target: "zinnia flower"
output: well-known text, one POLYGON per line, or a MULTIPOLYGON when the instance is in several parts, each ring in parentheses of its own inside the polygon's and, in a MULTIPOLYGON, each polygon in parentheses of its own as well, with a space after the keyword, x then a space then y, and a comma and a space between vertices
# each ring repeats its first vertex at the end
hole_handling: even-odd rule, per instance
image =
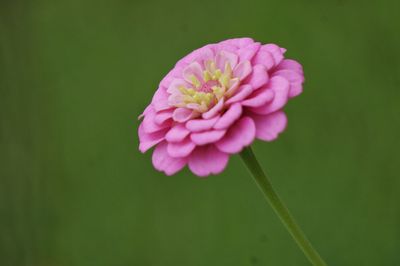
POLYGON ((249 38, 228 39, 216 44, 210 44, 194 51, 179 61, 161 82, 150 104, 140 116, 144 118, 138 129, 140 143, 139 148, 142 153, 155 146, 152 158, 154 167, 168 175, 174 174, 187 165, 194 174, 201 176, 220 173, 226 167, 230 155, 238 153, 245 147, 250 145, 256 138, 265 141, 274 141, 286 127, 287 119, 282 109, 290 99, 300 94, 304 80, 302 67, 298 62, 284 57, 285 49, 275 44, 262 44, 249 38))

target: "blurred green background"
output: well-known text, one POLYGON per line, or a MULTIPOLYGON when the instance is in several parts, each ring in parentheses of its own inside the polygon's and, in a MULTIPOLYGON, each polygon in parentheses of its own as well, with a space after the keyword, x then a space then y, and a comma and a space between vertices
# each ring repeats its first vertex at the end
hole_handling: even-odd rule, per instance
POLYGON ((315 246, 330 265, 400 265, 400 182, 399 178, 400 80, 400 5, 398 1, 302 0, 216 1, 92 0, 0 0, 0 266, 31 265, 35 266, 210 265, 310 265, 273 213, 237 156, 233 156, 225 173, 201 180, 186 170, 170 178, 152 169, 150 152, 144 155, 138 152, 137 117, 149 102, 159 82, 179 58, 202 45, 233 37, 248 36, 265 43, 274 42, 288 49, 287 56, 299 60, 305 66, 306 82, 304 93, 286 107, 289 120, 288 130, 274 143, 255 142, 255 151, 279 192, 315 246))

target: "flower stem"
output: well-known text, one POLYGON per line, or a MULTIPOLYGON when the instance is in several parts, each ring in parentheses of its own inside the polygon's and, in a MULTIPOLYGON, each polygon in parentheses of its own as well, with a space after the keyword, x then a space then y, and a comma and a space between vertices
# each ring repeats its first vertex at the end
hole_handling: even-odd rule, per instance
POLYGON ((247 147, 239 154, 247 167, 253 176, 257 184, 269 202, 273 209, 287 229, 305 255, 313 266, 328 266, 323 260, 318 253, 313 247, 301 229, 297 224, 287 208, 278 196, 268 178, 262 169, 255 156, 251 148, 252 147, 247 147))

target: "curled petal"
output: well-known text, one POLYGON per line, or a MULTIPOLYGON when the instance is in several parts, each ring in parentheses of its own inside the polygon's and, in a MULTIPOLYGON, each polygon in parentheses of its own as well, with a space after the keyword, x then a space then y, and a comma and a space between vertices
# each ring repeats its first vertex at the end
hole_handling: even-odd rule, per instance
POLYGON ((256 131, 255 123, 253 121, 250 117, 243 117, 231 127, 223 138, 215 144, 218 149, 226 153, 232 154, 240 152, 243 148, 250 145, 253 141, 255 137, 256 131))
POLYGON ((202 114, 202 117, 205 119, 209 119, 215 116, 223 109, 224 105, 224 100, 223 98, 219 100, 219 102, 208 111, 202 114))
POLYGON ((290 98, 294 97, 298 95, 302 92, 302 83, 304 82, 304 78, 303 74, 296 72, 298 71, 291 70, 283 69, 277 71, 273 73, 273 76, 279 76, 284 78, 288 80, 290 84, 290 88, 289 95, 290 98))
POLYGON ((152 133, 168 127, 172 124, 167 121, 161 124, 157 124, 155 121, 155 118, 157 114, 152 110, 146 114, 143 120, 142 124, 144 132, 148 133, 152 133))
POLYGON ((284 50, 281 49, 278 45, 274 44, 265 44, 267 45, 263 45, 260 49, 262 51, 266 51, 270 53, 273 57, 275 62, 275 65, 277 65, 283 60, 284 56, 283 57, 284 50))
POLYGON ((251 94, 253 92, 253 88, 249 85, 247 84, 239 87, 235 95, 227 100, 226 103, 227 105, 232 104, 236 102, 240 102, 241 101, 251 94))
POLYGON ((178 142, 182 141, 188 136, 190 132, 184 125, 185 124, 177 124, 174 126, 167 132, 165 137, 168 142, 178 142))
POLYGON ((164 140, 166 132, 168 131, 168 129, 164 129, 156 132, 151 133, 147 133, 143 131, 143 126, 142 123, 139 127, 138 132, 140 145, 139 143, 139 150, 143 153, 145 152, 157 144, 164 140))
POLYGON ((240 80, 235 78, 231 80, 231 85, 227 92, 226 91, 226 95, 227 95, 231 96, 235 94, 238 89, 240 84, 240 80))
POLYGON ((257 42, 258 43, 253 43, 245 47, 239 49, 238 51, 239 59, 240 61, 244 61, 248 60, 248 61, 252 60, 252 59, 258 51, 261 45, 261 44, 257 42))
POLYGON ((185 122, 194 117, 196 113, 193 110, 185 108, 178 108, 176 109, 175 109, 172 115, 173 120, 174 120, 181 123, 185 122))
POLYGON ((273 73, 273 76, 280 76, 285 78, 291 83, 300 83, 304 82, 304 76, 293 70, 289 70, 284 69, 280 70, 279 70, 273 73))
POLYGON ((289 82, 285 79, 281 77, 277 76, 273 76, 275 77, 272 77, 268 85, 269 89, 273 90, 274 94, 274 99, 269 103, 260 107, 252 108, 250 108, 251 111, 258 114, 268 114, 276 111, 284 107, 288 100, 289 86, 289 82))
POLYGON ((301 94, 303 90, 303 88, 302 83, 291 83, 290 85, 289 98, 292 98, 297 96, 301 94))
POLYGON ((253 57, 252 62, 254 65, 258 65, 259 64, 264 65, 269 71, 275 64, 275 62, 273 57, 268 51, 264 51, 261 50, 256 54, 257 55, 253 57))
POLYGON ((157 145, 157 146, 154 151, 152 157, 152 162, 154 167, 158 170, 163 172, 167 175, 172 175, 176 173, 182 169, 185 166, 187 162, 187 158, 175 158, 170 156, 167 151, 167 142, 162 142, 157 145))
POLYGON ((234 104, 230 106, 230 107, 222 116, 216 123, 214 126, 215 129, 225 129, 232 125, 240 116, 242 113, 242 107, 240 103, 234 103, 234 104))
POLYGON ((208 131, 193 133, 190 135, 191 139, 195 144, 200 145, 205 145, 211 143, 213 143, 219 140, 225 135, 226 131, 227 130, 212 130, 208 131))
POLYGON ((209 119, 197 119, 189 120, 186 124, 186 128, 190 130, 192 132, 198 132, 208 130, 212 128, 219 118, 220 117, 219 115, 209 119))
POLYGON ((191 138, 187 138, 180 142, 174 142, 168 143, 167 150, 168 154, 172 157, 177 158, 185 157, 189 155, 194 149, 197 146, 189 139, 191 138))
POLYGON ((290 59, 284 59, 276 68, 276 70, 284 70, 282 69, 292 70, 302 75, 303 73, 303 68, 301 65, 301 64, 294 60, 290 59))
POLYGON ((171 118, 172 118, 173 109, 168 109, 170 110, 164 110, 159 112, 155 114, 154 118, 154 122, 159 125, 163 125, 166 122, 171 118))
POLYGON ((255 90, 263 86, 268 83, 269 78, 267 70, 265 66, 263 65, 256 65, 253 67, 253 71, 251 75, 246 79, 245 83, 250 84, 253 88, 255 90))
POLYGON ((287 123, 287 119, 285 113, 280 111, 266 115, 253 115, 251 116, 255 123, 256 129, 256 138, 266 141, 271 141, 277 138, 279 134, 285 130, 287 123))
POLYGON ((263 106, 267 103, 272 101, 274 98, 274 91, 268 88, 269 87, 265 87, 261 89, 254 92, 252 95, 242 102, 243 107, 244 106, 251 107, 259 107, 263 106))
POLYGON ((235 54, 230 52, 224 51, 222 51, 217 54, 215 59, 217 67, 222 70, 224 70, 227 62, 230 64, 231 68, 234 68, 236 65, 238 61, 238 56, 235 54))
POLYGON ((152 105, 156 111, 166 110, 167 109, 171 108, 171 107, 168 102, 168 99, 169 95, 164 87, 160 87, 156 92, 153 97, 152 101, 152 105))
POLYGON ((245 61, 241 62, 235 67, 233 71, 234 77, 236 77, 240 79, 241 80, 245 79, 252 71, 252 67, 249 61, 245 61))
POLYGON ((192 62, 191 64, 186 67, 183 71, 183 76, 186 81, 193 84, 193 76, 199 81, 201 81, 202 80, 203 70, 201 65, 197 62, 192 62))
POLYGON ((211 174, 218 174, 224 170, 228 162, 229 158, 228 154, 224 153, 219 150, 213 145, 209 145, 205 146, 197 147, 196 148, 189 157, 188 161, 188 165, 191 171, 195 174, 201 177, 207 176, 211 174))

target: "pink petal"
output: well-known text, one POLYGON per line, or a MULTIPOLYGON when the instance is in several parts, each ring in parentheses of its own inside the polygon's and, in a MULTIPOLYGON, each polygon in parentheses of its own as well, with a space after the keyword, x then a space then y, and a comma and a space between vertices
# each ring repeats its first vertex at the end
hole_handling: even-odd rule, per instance
POLYGON ((283 69, 281 70, 275 71, 273 74, 273 76, 280 76, 285 78, 291 83, 295 83, 299 82, 300 83, 304 82, 304 76, 293 70, 283 69))
POLYGON ((293 70, 289 70, 283 69, 284 70, 279 70, 273 73, 273 76, 279 76, 284 78, 288 80, 290 84, 290 88, 289 95, 290 98, 294 97, 298 95, 302 92, 302 84, 304 81, 304 76, 301 74, 293 70))
POLYGON ((189 120, 186 124, 186 128, 193 132, 198 132, 208 130, 212 128, 219 118, 220 117, 219 115, 209 119, 197 119, 189 120))
POLYGON ((292 70, 300 74, 303 74, 303 68, 301 64, 294 60, 290 59, 284 59, 276 68, 276 70, 284 70, 282 69, 292 70))
POLYGON ((203 107, 199 104, 195 103, 188 103, 187 105, 186 103, 186 108, 191 109, 198 112, 199 113, 201 113, 202 108, 200 107, 203 107))
POLYGON ((193 110, 185 108, 178 108, 176 109, 175 109, 172 115, 173 120, 174 120, 181 123, 185 122, 192 118, 195 115, 193 110))
POLYGON ((224 105, 224 100, 223 98, 219 100, 219 102, 208 111, 202 114, 202 117, 205 119, 209 119, 215 116, 223 109, 224 105))
POLYGON ((229 127, 231 125, 239 118, 242 113, 242 107, 240 103, 236 103, 231 106, 230 107, 217 122, 214 126, 215 129, 225 129, 229 127))
POLYGON ((181 93, 179 89, 181 86, 188 87, 189 85, 186 81, 182 79, 174 78, 171 82, 167 90, 167 92, 171 94, 176 93, 181 93))
POLYGON ((203 71, 202 67, 201 66, 198 62, 192 62, 191 64, 186 67, 183 71, 183 76, 186 81, 190 83, 192 83, 192 78, 193 74, 199 81, 202 81, 203 71))
POLYGON ((253 57, 252 62, 253 65, 263 64, 269 71, 275 64, 275 62, 273 56, 267 51, 265 51, 259 50, 255 57, 253 57))
POLYGON ((252 38, 245 37, 243 38, 238 38, 238 45, 240 48, 243 47, 247 46, 255 42, 254 41, 252 38))
POLYGON ((188 164, 191 171, 195 174, 202 177, 207 176, 211 174, 218 174, 222 172, 225 168, 228 162, 229 158, 228 154, 220 151, 213 145, 209 145, 205 146, 197 147, 192 153, 189 157, 188 164))
POLYGON ((140 145, 139 143, 139 150, 143 153, 150 149, 151 148, 155 145, 164 140, 166 133, 169 129, 166 129, 152 133, 148 133, 144 132, 142 123, 139 127, 138 132, 140 145))
POLYGON ((302 83, 291 83, 290 85, 290 89, 288 97, 291 98, 295 97, 301 94, 303 90, 303 88, 302 83))
POLYGON ((212 49, 212 46, 214 45, 207 45, 194 51, 180 61, 184 61, 187 64, 189 64, 195 61, 201 63, 207 60, 215 58, 214 57, 214 53, 212 49))
POLYGON ((229 39, 219 42, 218 45, 225 45, 234 46, 238 48, 239 40, 238 38, 232 38, 234 39, 229 39))
POLYGON ((238 89, 239 85, 240 85, 240 81, 239 80, 235 80, 237 81, 234 81, 228 90, 225 95, 229 95, 231 96, 235 94, 238 89))
POLYGON ((169 96, 168 99, 168 104, 171 106, 175 106, 175 107, 184 102, 184 95, 178 92, 175 92, 169 96))
POLYGON ((186 139, 180 142, 174 142, 168 143, 167 150, 168 154, 172 157, 176 158, 180 158, 188 156, 194 149, 197 146, 189 139, 191 138, 186 138, 186 139))
POLYGON ((227 130, 210 130, 212 131, 208 131, 193 133, 190 135, 191 139, 195 144, 200 145, 205 145, 211 143, 213 143, 219 140, 225 135, 226 131, 227 130))
POLYGON ((255 123, 256 129, 256 138, 266 141, 271 141, 277 138, 279 134, 285 130, 287 123, 287 119, 285 113, 280 111, 266 115, 251 115, 255 123))
POLYGON ((250 84, 253 88, 255 90, 263 86, 268 83, 269 78, 267 70, 265 66, 263 65, 256 65, 253 67, 253 71, 251 75, 246 79, 245 83, 250 84))
POLYGON ((167 142, 160 142, 162 143, 158 144, 153 153, 152 157, 152 161, 153 165, 157 170, 162 171, 167 175, 172 175, 176 173, 182 169, 186 164, 188 159, 184 158, 174 158, 169 155, 167 151, 167 142))
POLYGON ((285 79, 281 77, 277 76, 275 76, 270 79, 269 85, 268 83, 268 88, 274 91, 274 98, 270 103, 263 106, 254 108, 250 108, 251 111, 256 113, 259 114, 268 114, 276 111, 284 107, 288 100, 289 86, 289 82, 285 79))
POLYGON ((184 124, 178 124, 174 126, 167 132, 165 137, 168 142, 179 142, 183 141, 189 134, 191 132, 187 129, 186 128, 184 124))
POLYGON ((244 99, 253 92, 253 88, 249 85, 246 84, 239 87, 235 95, 230 98, 226 101, 227 106, 228 105, 233 103, 242 101, 244 99))
POLYGON ((241 80, 245 79, 252 71, 252 67, 250 63, 250 61, 242 61, 244 62, 240 62, 234 69, 233 72, 233 76, 238 78, 241 80))
POLYGON ((263 106, 274 99, 274 91, 268 88, 269 87, 265 87, 253 92, 253 94, 252 95, 242 102, 243 107, 244 106, 251 107, 259 107, 263 106))
POLYGON ((260 43, 253 43, 245 47, 239 49, 238 52, 239 57, 239 61, 246 61, 246 60, 250 61, 258 51, 261 45, 260 43))
POLYGON ((159 111, 171 108, 171 107, 168 103, 168 99, 169 95, 164 87, 160 87, 156 92, 153 97, 152 101, 152 105, 156 111, 159 111))
POLYGON ((244 47, 253 43, 254 42, 253 39, 245 37, 246 38, 236 38, 225 40, 219 43, 220 44, 235 46, 239 48, 244 47))
POLYGON ((156 113, 153 111, 155 110, 150 110, 145 116, 142 123, 144 132, 148 133, 152 133, 171 126, 171 122, 170 124, 168 121, 162 124, 159 124, 155 123, 155 119, 156 113))
POLYGON ((170 109, 168 110, 164 110, 156 113, 154 118, 154 122, 159 125, 161 125, 171 118, 172 118, 172 114, 174 109, 170 109))
POLYGON ((234 45, 219 43, 220 44, 216 44, 215 49, 217 51, 227 51, 233 53, 237 51, 238 47, 234 45))
POLYGON ((266 51, 270 53, 273 57, 274 59, 275 65, 278 65, 283 59, 284 58, 283 53, 280 47, 275 44, 265 44, 267 45, 263 45, 260 49, 260 51, 266 51))
POLYGON ((215 60, 216 62, 217 68, 218 68, 223 71, 225 68, 226 61, 227 62, 229 62, 232 69, 233 68, 236 66, 236 65, 238 61, 238 56, 235 54, 230 52, 224 51, 220 51, 216 56, 215 60))
POLYGON ((160 83, 160 87, 168 88, 173 79, 180 77, 182 72, 183 68, 179 66, 175 66, 162 80, 160 83))
POLYGON ((215 144, 218 149, 223 152, 232 154, 240 152, 243 148, 250 145, 253 141, 255 137, 256 131, 255 123, 253 121, 250 117, 243 117, 231 127, 223 138, 215 144))

